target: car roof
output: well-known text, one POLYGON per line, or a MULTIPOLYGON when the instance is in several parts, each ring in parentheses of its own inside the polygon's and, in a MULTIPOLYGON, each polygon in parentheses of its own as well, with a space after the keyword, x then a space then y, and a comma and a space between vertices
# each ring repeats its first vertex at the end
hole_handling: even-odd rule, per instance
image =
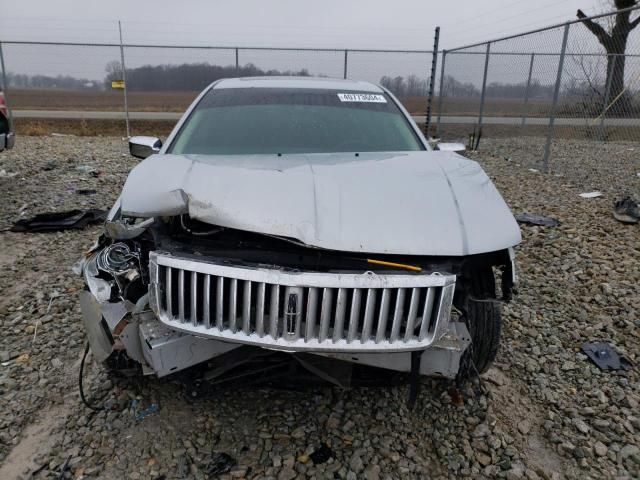
POLYGON ((344 79, 340 79, 321 77, 279 76, 269 76, 265 77, 249 77, 225 79, 218 81, 213 85, 213 89, 244 88, 272 88, 319 89, 370 92, 382 93, 384 91, 380 87, 369 82, 344 79))

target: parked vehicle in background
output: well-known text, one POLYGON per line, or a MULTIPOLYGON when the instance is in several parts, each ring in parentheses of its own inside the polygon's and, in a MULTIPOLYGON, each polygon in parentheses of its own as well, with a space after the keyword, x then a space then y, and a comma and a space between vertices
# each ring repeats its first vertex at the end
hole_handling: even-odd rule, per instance
POLYGON ((94 354, 113 368, 131 368, 160 377, 207 360, 222 373, 246 362, 248 358, 284 351, 327 377, 335 375, 335 368, 325 368, 329 360, 380 367, 413 374, 463 378, 486 370, 498 351, 501 323, 495 275, 500 275, 501 295, 508 300, 514 280, 513 249, 520 241, 520 230, 511 212, 479 164, 454 152, 433 150, 397 99, 384 88, 365 82, 304 77, 223 79, 211 85, 194 101, 164 144, 155 137, 131 137, 130 152, 144 161, 134 168, 108 217, 103 235, 83 260, 81 270, 87 286, 80 299, 87 333, 94 354))
POLYGON ((0 151, 5 149, 9 149, 13 147, 15 139, 14 133, 10 131, 11 125, 9 114, 4 95, 4 93, 0 90, 0 151))

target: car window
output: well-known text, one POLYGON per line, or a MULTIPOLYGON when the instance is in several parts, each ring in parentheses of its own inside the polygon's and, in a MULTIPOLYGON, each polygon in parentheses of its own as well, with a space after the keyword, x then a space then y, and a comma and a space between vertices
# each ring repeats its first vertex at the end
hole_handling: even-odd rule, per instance
POLYGON ((212 89, 204 96, 183 125, 167 152, 177 154, 265 154, 394 151, 415 151, 425 150, 405 117, 388 95, 365 92, 349 92, 303 89, 247 88, 243 89, 212 89))

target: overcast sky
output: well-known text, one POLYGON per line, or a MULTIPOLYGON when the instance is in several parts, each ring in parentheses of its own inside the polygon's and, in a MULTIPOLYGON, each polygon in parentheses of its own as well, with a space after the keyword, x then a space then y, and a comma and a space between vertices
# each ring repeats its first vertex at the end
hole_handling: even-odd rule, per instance
MULTIPOLYGON (((430 50, 433 46, 433 32, 436 25, 441 27, 441 48, 448 49, 513 34, 575 19, 576 10, 581 7, 588 15, 610 11, 608 0, 386 0, 180 0, 0 0, 0 40, 118 43, 118 19, 122 22, 124 43, 158 45, 196 45, 242 47, 293 47, 349 49, 389 49, 430 50)), ((102 82, 108 62, 121 61, 118 47, 63 47, 5 44, 3 49, 7 70, 12 73, 65 75, 102 82)), ((562 41, 562 28, 492 45, 489 81, 518 83, 526 80, 530 52, 558 54, 562 41), (520 58, 494 55, 501 51, 524 53, 520 58)), ((343 77, 344 52, 280 52, 243 49, 239 53, 239 65, 253 64, 264 70, 295 71, 305 68, 313 75, 343 77)), ((349 52, 348 77, 378 82, 382 76, 416 76, 426 80, 430 68, 431 56, 427 54, 373 54, 349 52)), ((127 68, 149 65, 192 63, 235 64, 235 50, 126 48, 125 53, 127 68)), ((484 62, 484 47, 478 47, 478 55, 447 56, 447 73, 462 81, 480 84, 484 62)), ((583 25, 571 30, 568 52, 602 52, 602 48, 583 25)), ((538 58, 534 71, 534 79, 547 85, 555 79, 557 57, 538 58)))
POLYGON ((192 0, 0 0, 0 40, 70 41, 77 42, 114 42, 118 40, 117 21, 122 20, 126 43, 199 44, 230 46, 263 46, 357 48, 431 49, 434 26, 441 26, 441 46, 449 48, 531 29, 575 18, 576 9, 581 8, 589 14, 605 11, 606 0, 461 0, 453 1, 431 0, 192 0))

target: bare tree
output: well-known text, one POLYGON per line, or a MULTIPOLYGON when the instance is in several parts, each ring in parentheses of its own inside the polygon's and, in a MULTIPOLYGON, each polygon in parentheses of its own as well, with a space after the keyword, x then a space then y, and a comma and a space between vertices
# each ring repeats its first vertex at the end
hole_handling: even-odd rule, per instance
POLYGON ((626 60, 625 55, 628 37, 632 30, 640 24, 640 16, 631 21, 631 11, 623 11, 638 4, 638 0, 612 0, 615 7, 619 11, 615 16, 615 21, 608 31, 600 24, 588 18, 582 10, 577 10, 577 17, 582 20, 584 25, 594 34, 607 53, 607 72, 605 85, 610 85, 610 101, 616 101, 610 110, 619 113, 630 107, 623 94, 624 90, 625 66, 626 60))

